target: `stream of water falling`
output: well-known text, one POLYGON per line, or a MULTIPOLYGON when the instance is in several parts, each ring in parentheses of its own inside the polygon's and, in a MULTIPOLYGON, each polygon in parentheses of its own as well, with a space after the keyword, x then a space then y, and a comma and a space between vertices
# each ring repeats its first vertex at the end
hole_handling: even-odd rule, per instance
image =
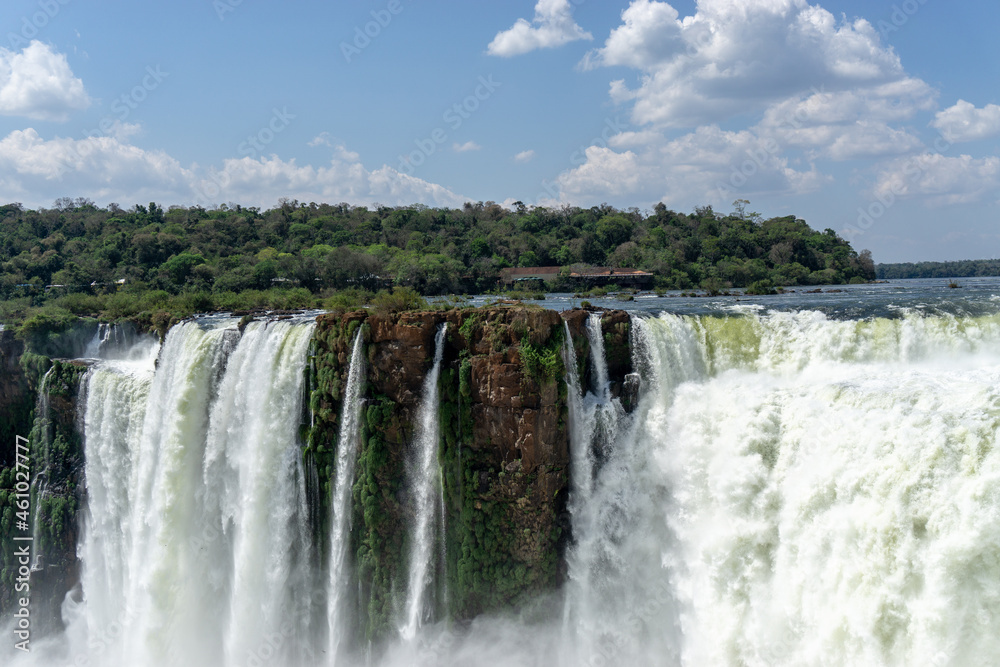
POLYGON ((351 490, 354 483, 355 468, 360 442, 362 422, 362 397, 365 381, 364 346, 360 329, 354 339, 343 404, 339 434, 335 478, 332 501, 330 555, 328 590, 329 654, 331 665, 336 665, 341 655, 341 644, 348 632, 346 620, 348 613, 347 604, 348 592, 351 585, 347 564, 350 539, 351 490))
MULTIPOLYGON (((391 642, 370 663, 394 667, 417 665, 534 666, 614 665, 759 667, 961 667, 998 664, 1000 651, 1000 316, 903 313, 894 318, 832 319, 816 311, 632 317, 633 365, 641 377, 641 398, 631 415, 613 410, 614 426, 600 434, 597 415, 616 403, 602 385, 597 327, 588 321, 592 375, 579 379, 572 348, 565 349, 570 418, 572 540, 568 547, 569 578, 555 599, 519 614, 482 616, 463 626, 423 620, 418 604, 410 639, 391 642)), ((171 329, 155 370, 152 361, 100 362, 88 373, 85 423, 88 506, 83 542, 83 600, 63 603, 68 632, 9 664, 44 667, 90 663, 112 667, 326 667, 327 635, 336 633, 316 592, 333 583, 313 565, 297 436, 309 324, 253 322, 241 337, 232 323, 186 323, 171 329)), ((428 519, 428 560, 436 558, 434 520, 428 519)), ((439 507, 432 485, 428 508, 439 507)), ((439 330, 435 358, 443 353, 439 330)))
POLYGON ((413 640, 424 621, 426 593, 431 584, 433 565, 436 555, 434 548, 435 534, 435 522, 444 519, 438 516, 438 511, 443 508, 441 471, 438 461, 440 434, 438 411, 439 400, 438 379, 444 351, 444 340, 447 330, 447 323, 440 325, 435 337, 435 349, 433 365, 425 380, 417 413, 417 421, 414 442, 414 460, 410 472, 414 498, 415 524, 410 538, 409 571, 404 623, 400 626, 400 635, 406 640, 413 640))
POLYGON ((313 324, 251 322, 241 337, 232 321, 211 323, 184 322, 171 330, 159 355, 159 365, 98 364, 88 375, 85 426, 89 501, 86 537, 82 546, 86 627, 103 641, 89 643, 87 651, 95 664, 158 666, 188 664, 243 665, 263 649, 289 664, 301 658, 313 633, 310 601, 317 583, 308 566, 312 549, 297 436, 301 413, 303 367, 313 324))

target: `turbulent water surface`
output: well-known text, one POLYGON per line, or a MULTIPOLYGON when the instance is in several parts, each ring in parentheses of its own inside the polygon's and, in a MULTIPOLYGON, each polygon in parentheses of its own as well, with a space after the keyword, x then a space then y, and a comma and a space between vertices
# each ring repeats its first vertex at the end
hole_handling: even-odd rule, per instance
MULTIPOLYGON (((1000 661, 1000 307, 986 289, 970 298, 901 307, 856 293, 854 308, 871 312, 860 318, 845 308, 779 308, 726 304, 700 312, 637 312, 632 319, 634 365, 641 378, 641 401, 631 415, 611 396, 599 351, 586 378, 577 376, 572 346, 564 351, 570 407, 572 542, 568 548, 569 580, 556 597, 521 617, 484 617, 463 628, 441 619, 407 619, 405 636, 370 659, 384 665, 682 665, 686 666, 995 665, 1000 661)), ((308 528, 297 432, 310 323, 252 323, 241 337, 229 322, 174 327, 153 369, 152 357, 99 362, 86 378, 85 425, 89 503, 81 555, 84 565, 83 589, 63 605, 69 629, 17 664, 174 665, 328 665, 338 626, 325 606, 337 597, 316 557, 308 528)))

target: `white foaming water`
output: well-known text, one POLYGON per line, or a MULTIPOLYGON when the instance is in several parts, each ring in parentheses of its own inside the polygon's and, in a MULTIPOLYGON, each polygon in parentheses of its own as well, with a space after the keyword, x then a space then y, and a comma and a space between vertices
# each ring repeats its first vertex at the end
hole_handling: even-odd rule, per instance
POLYGON ((1000 450, 996 449, 1000 418, 1000 329, 995 318, 906 317, 898 320, 830 321, 815 312, 732 319, 683 320, 667 316, 650 323, 661 340, 679 327, 691 326, 700 333, 698 355, 712 374, 679 387, 671 406, 650 426, 650 437, 660 443, 659 463, 674 495, 667 517, 677 539, 672 553, 677 595, 682 602, 683 665, 995 665, 1000 656, 1000 450))
POLYGON ((130 324, 122 324, 100 323, 94 336, 88 344, 83 354, 84 358, 110 360, 108 359, 137 361, 146 358, 160 347, 156 337, 150 334, 141 335, 136 333, 134 327, 130 324))
POLYGON ((70 659, 111 666, 246 665, 266 654, 282 665, 305 664, 316 630, 311 618, 312 593, 318 584, 309 566, 311 543, 297 435, 302 410, 303 372, 312 324, 252 323, 236 344, 235 322, 223 322, 210 329, 186 322, 170 330, 154 373, 152 363, 101 362, 88 373, 84 424, 88 491, 87 521, 81 551, 83 604, 67 601, 63 612, 69 622, 65 645, 36 655, 37 664, 52 664, 59 651, 68 649, 70 659))
POLYGON ((400 628, 400 635, 405 640, 412 640, 424 621, 426 592, 431 582, 431 572, 434 556, 435 522, 444 518, 438 516, 437 510, 443 509, 441 474, 438 462, 440 431, 438 412, 439 399, 438 380, 444 349, 444 337, 448 328, 446 323, 440 326, 435 337, 435 353, 433 365, 425 380, 418 409, 414 443, 415 457, 410 468, 414 500, 415 524, 410 538, 409 573, 404 623, 400 628))
POLYGON ((361 435, 362 409, 361 397, 365 381, 364 348, 360 329, 355 336, 344 397, 338 441, 336 472, 332 500, 330 556, 328 594, 329 655, 332 663, 336 665, 341 652, 340 647, 347 632, 345 625, 347 592, 351 584, 348 578, 347 562, 350 536, 351 491, 354 481, 355 468, 361 435))
MULTIPOLYGON (((591 665, 959 667, 1000 663, 1000 317, 906 316, 898 320, 833 321, 814 311, 733 317, 663 317, 632 320, 633 362, 642 379, 642 398, 632 414, 622 412, 601 380, 603 357, 596 324, 588 322, 593 374, 590 390, 581 389, 572 348, 565 348, 570 426, 572 539, 563 601, 522 616, 477 618, 467 627, 415 622, 410 638, 387 646, 380 665, 591 665), (615 420, 611 428, 598 428, 601 410, 615 420)), ((294 618, 300 606, 317 604, 307 582, 323 583, 301 559, 309 547, 297 462, 276 457, 257 412, 282 420, 263 395, 223 415, 224 396, 240 390, 225 381, 249 362, 233 350, 227 362, 222 334, 183 325, 170 334, 157 371, 115 376, 103 365, 91 372, 87 403, 89 518, 84 546, 86 607, 64 605, 70 624, 67 663, 84 655, 100 665, 264 665, 321 667, 331 658, 306 654, 327 631, 313 617, 294 618), (185 434, 206 452, 187 456, 170 445, 185 434), (271 502, 282 505, 286 525, 269 524, 271 502), (93 451, 90 432, 100 424, 102 447, 93 451), (198 540, 206 525, 223 527, 198 540), (274 619, 287 609, 290 623, 274 619)), ((301 377, 304 358, 275 374, 277 351, 263 344, 254 349, 258 393, 301 377)), ((428 518, 428 561, 433 558, 434 525, 428 518)), ((432 485, 429 515, 438 506, 432 485)))

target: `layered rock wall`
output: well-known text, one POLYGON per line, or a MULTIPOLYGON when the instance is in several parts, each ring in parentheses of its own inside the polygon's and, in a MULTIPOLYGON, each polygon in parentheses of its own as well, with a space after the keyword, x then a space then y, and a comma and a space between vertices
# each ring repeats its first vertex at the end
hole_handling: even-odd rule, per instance
POLYGON ((353 333, 360 329, 366 344, 368 386, 365 391, 365 426, 356 474, 352 543, 361 588, 358 601, 361 635, 370 638, 385 634, 404 597, 408 526, 413 523, 407 472, 423 383, 432 363, 435 333, 441 325, 448 325, 439 384, 442 443, 440 458, 444 478, 446 563, 436 580, 448 583, 436 592, 439 612, 466 619, 485 611, 515 605, 557 585, 564 575, 561 557, 567 535, 568 434, 564 371, 559 351, 564 337, 562 320, 556 312, 526 308, 493 308, 377 315, 365 311, 320 317, 316 336, 314 389, 311 402, 316 415, 307 456, 316 465, 328 496, 353 333))

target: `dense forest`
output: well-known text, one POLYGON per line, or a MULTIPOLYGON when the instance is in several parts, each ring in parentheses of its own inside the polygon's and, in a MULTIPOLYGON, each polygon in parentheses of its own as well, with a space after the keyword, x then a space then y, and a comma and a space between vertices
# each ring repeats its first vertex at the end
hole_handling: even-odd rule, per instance
MULTIPOLYGON (((394 285, 422 295, 495 291, 500 270, 512 266, 603 266, 637 268, 654 273, 656 289, 725 289, 729 287, 835 284, 875 279, 875 268, 869 251, 857 252, 831 229, 819 233, 794 216, 767 219, 746 210, 746 200, 736 201, 734 213, 720 214, 705 206, 685 215, 659 204, 649 213, 609 206, 549 208, 527 207, 517 201, 511 209, 491 202, 468 203, 461 209, 335 205, 284 201, 270 211, 225 204, 219 208, 142 206, 99 208, 87 199, 63 199, 49 209, 29 210, 16 203, 0 207, 0 297, 4 304, 0 321, 23 318, 27 309, 45 305, 76 315, 89 314, 112 319, 165 309, 176 315, 208 308, 235 308, 241 304, 298 307, 321 304, 343 290, 375 292, 394 285)), ((547 289, 567 288, 561 278, 547 289)))
POLYGON ((877 265, 877 277, 884 280, 918 278, 956 278, 1000 276, 1000 259, 984 259, 982 260, 969 260, 942 262, 932 262, 881 264, 877 265))

